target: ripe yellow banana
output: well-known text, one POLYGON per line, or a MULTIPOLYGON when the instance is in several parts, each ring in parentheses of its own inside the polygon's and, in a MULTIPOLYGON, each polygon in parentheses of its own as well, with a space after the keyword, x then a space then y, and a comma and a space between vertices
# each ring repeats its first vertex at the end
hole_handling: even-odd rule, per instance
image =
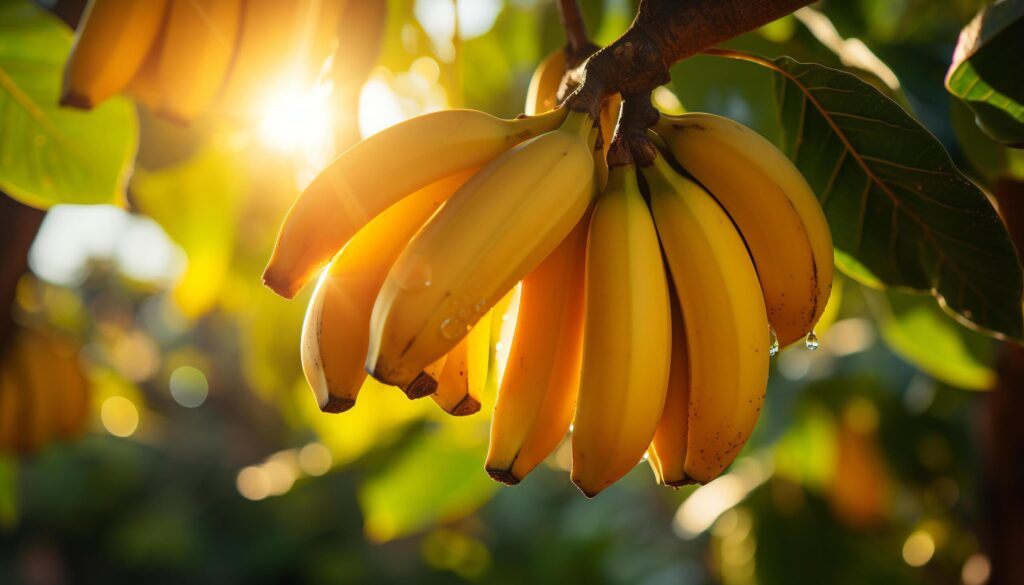
POLYGON ((423 188, 389 208, 359 231, 337 255, 320 280, 309 303, 303 326, 301 355, 304 373, 322 411, 334 413, 344 412, 354 405, 357 395, 366 377, 364 366, 369 340, 370 317, 374 302, 389 269, 409 240, 431 216, 473 173, 472 169, 442 179, 423 188))
POLYGON ((687 444, 689 409, 689 367, 685 326, 679 306, 678 297, 673 290, 670 296, 672 307, 672 331, 671 366, 664 408, 648 453, 650 457, 649 462, 659 482, 663 484, 677 487, 688 483, 684 469, 687 444))
POLYGON ((69 58, 65 66, 61 104, 84 109, 91 109, 106 99, 122 91, 138 70, 158 35, 167 7, 167 0, 90 0, 84 11, 69 58))
POLYGON ((157 77, 161 93, 158 110, 162 115, 181 122, 189 122, 210 105, 221 89, 234 52, 241 15, 241 0, 171 0, 167 17, 157 71, 157 77))
POLYGON ((702 187, 676 173, 660 155, 643 173, 648 185, 653 216, 679 301, 686 338, 686 355, 689 372, 689 393, 685 445, 684 476, 678 476, 679 461, 669 461, 666 453, 658 452, 664 483, 671 485, 693 481, 705 483, 717 477, 734 459, 754 428, 762 406, 767 382, 769 358, 769 327, 757 273, 741 236, 727 214, 702 187))
POLYGON ((352 147, 329 164, 297 199, 284 220, 271 258, 263 276, 265 284, 283 297, 292 298, 301 288, 359 229, 382 211, 410 193, 432 182, 460 171, 484 165, 518 143, 557 128, 566 117, 566 110, 560 109, 542 115, 511 120, 504 120, 474 110, 449 110, 423 115, 386 129, 352 147))
POLYGON ((564 50, 558 49, 547 56, 537 67, 532 77, 528 88, 525 111, 526 115, 534 115, 554 109, 558 104, 557 95, 563 77, 566 71, 566 56, 564 50))
POLYGON ((482 318, 468 335, 464 338, 447 354, 442 371, 438 379, 436 392, 430 396, 442 409, 454 416, 465 416, 479 412, 488 374, 490 338, 490 318, 482 318))
POLYGON ((331 49, 331 43, 338 27, 340 14, 345 4, 345 0, 246 0, 239 32, 238 47, 218 102, 228 113, 252 116, 262 115, 267 99, 275 97, 274 92, 301 93, 311 87, 331 49))
POLYGON ((607 190, 597 201, 590 224, 586 263, 585 292, 585 322, 581 379, 573 433, 571 479, 587 497, 592 497, 620 478, 638 464, 650 444, 664 406, 669 374, 671 334, 668 288, 656 231, 649 210, 639 190, 635 168, 630 166, 611 169, 607 190))
POLYGON ((583 331, 583 289, 589 219, 587 213, 558 248, 523 280, 517 322, 505 372, 499 389, 491 423, 490 440, 485 467, 492 479, 511 485, 519 482, 554 450, 565 437, 574 413, 579 385, 583 331))
POLYGON ((593 122, 586 113, 572 112, 561 127, 513 148, 487 165, 460 189, 407 246, 390 271, 375 304, 371 321, 371 339, 366 371, 382 382, 400 385, 408 382, 425 366, 449 351, 481 316, 557 247, 580 219, 592 198, 593 161, 589 137, 593 122))
POLYGON ((825 308, 831 289, 833 273, 833 250, 829 227, 817 199, 798 169, 775 146, 755 132, 733 120, 705 113, 689 113, 677 117, 663 116, 655 129, 664 140, 675 159, 707 189, 727 211, 744 238, 755 263, 763 291, 769 319, 781 345, 785 346, 805 336, 813 327, 825 308))

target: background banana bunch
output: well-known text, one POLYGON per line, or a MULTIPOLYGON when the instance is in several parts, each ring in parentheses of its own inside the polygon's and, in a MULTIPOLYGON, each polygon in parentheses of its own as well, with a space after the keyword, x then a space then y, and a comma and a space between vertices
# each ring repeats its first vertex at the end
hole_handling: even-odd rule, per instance
POLYGON ((345 0, 159 0, 90 0, 80 23, 65 73, 62 104, 89 110, 114 94, 125 92, 154 111, 170 119, 187 122, 208 109, 239 116, 258 115, 266 89, 309 88, 316 80, 333 47, 345 0))
POLYGON ((651 167, 607 167, 599 139, 618 115, 619 100, 607 100, 600 119, 554 107, 565 60, 557 53, 540 65, 531 84, 525 116, 506 121, 472 110, 442 111, 414 118, 370 137, 335 159, 298 198, 285 219, 263 281, 289 299, 324 267, 306 313, 301 348, 303 369, 322 411, 337 413, 353 407, 368 375, 415 398, 430 396, 450 415, 475 414, 488 375, 493 307, 521 281, 519 307, 508 362, 499 382, 485 467, 492 479, 517 484, 572 432, 572 479, 586 496, 594 496, 648 457, 659 482, 672 486, 714 480, 734 459, 755 427, 764 400, 770 355, 809 334, 823 312, 831 290, 833 268, 831 234, 814 194, 792 163, 766 139, 734 121, 707 114, 663 115, 654 132, 661 151, 651 167))
POLYGON ((13 330, 9 343, 0 356, 0 453, 13 454, 27 454, 36 452, 55 439, 66 440, 74 438, 82 432, 86 423, 90 396, 90 387, 78 361, 79 348, 71 341, 25 327, 13 330))

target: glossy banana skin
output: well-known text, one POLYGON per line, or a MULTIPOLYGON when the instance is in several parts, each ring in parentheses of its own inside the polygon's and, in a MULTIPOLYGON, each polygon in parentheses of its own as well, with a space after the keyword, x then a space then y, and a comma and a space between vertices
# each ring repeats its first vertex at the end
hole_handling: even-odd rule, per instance
POLYGON ((135 75, 158 37, 168 4, 167 0, 90 0, 84 12, 71 53, 65 66, 61 104, 84 109, 91 109, 106 99, 121 92, 135 75))
POLYGON ((756 266, 764 296, 769 320, 783 347, 803 338, 812 329, 824 310, 830 293, 833 276, 833 249, 829 227, 816 197, 799 171, 781 151, 757 133, 733 120, 706 113, 689 113, 677 117, 663 116, 655 128, 677 162, 708 190, 725 209, 741 232, 756 266))
POLYGON ((406 247, 390 271, 375 304, 371 325, 371 342, 366 364, 367 371, 380 381, 400 386, 412 380, 425 366, 452 349, 478 319, 557 247, 581 218, 591 200, 593 175, 591 146, 588 139, 593 122, 584 113, 571 113, 563 126, 516 147, 493 160, 463 186, 406 247))
POLYGON ((517 144, 559 127, 567 112, 558 110, 538 116, 506 121, 474 110, 448 110, 423 115, 386 129, 357 144, 331 162, 297 199, 284 220, 271 258, 263 276, 265 284, 283 297, 292 298, 336 253, 357 231, 380 213, 410 193, 440 179, 464 170, 483 166, 517 144))
POLYGON ((507 484, 518 483, 553 451, 565 437, 573 417, 579 387, 583 334, 583 295, 587 234, 590 217, 587 213, 558 248, 523 280, 515 333, 491 422, 490 442, 485 467, 492 478, 507 484))
POLYGON ((654 223, 636 181, 636 170, 632 167, 612 168, 606 192, 597 200, 589 228, 585 285, 585 321, 581 381, 574 422, 571 479, 586 496, 593 497, 636 466, 651 443, 664 406, 670 367, 671 332, 668 287, 654 223))
MULTIPOLYGON (((656 446, 663 482, 672 486, 694 481, 705 483, 715 478, 732 462, 752 432, 762 407, 767 384, 769 355, 769 324, 757 274, 741 235, 723 209, 700 185, 678 174, 659 156, 652 166, 642 170, 649 188, 651 208, 678 301, 686 340, 686 362, 689 380, 686 424, 662 425, 664 432, 676 432, 676 450, 660 450, 661 436, 656 446), (683 428, 686 432, 684 449, 678 448, 683 428), (680 467, 680 455, 686 456, 680 467)), ((678 409, 678 397, 674 395, 671 406, 678 409)))
POLYGON ((409 240, 416 232, 473 173, 472 169, 440 180, 410 195, 384 212, 359 231, 334 259, 319 281, 308 306, 303 328, 301 351, 303 370, 322 411, 334 413, 343 412, 353 406, 366 376, 364 364, 369 342, 369 324, 373 304, 391 266, 409 240))

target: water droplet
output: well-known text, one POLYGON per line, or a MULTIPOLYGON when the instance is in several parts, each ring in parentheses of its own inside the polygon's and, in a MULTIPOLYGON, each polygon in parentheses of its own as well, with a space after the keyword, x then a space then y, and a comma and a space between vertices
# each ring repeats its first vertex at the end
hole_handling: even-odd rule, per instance
POLYGON ((812 351, 817 350, 820 346, 820 342, 818 337, 815 331, 811 330, 806 337, 805 344, 807 349, 812 351))
POLYGON ((457 313, 458 318, 462 320, 469 320, 471 313, 470 309, 463 307, 458 310, 457 313))
POLYGON ((469 328, 465 321, 462 320, 457 317, 451 317, 444 320, 441 324, 441 335, 447 339, 456 339, 465 333, 469 328))
POLYGON ((431 285, 432 271, 430 264, 423 257, 412 257, 401 263, 395 265, 396 272, 393 276, 398 286, 404 290, 413 292, 425 289, 431 285))
POLYGON ((478 314, 482 313, 486 310, 487 306, 486 299, 481 299, 475 303, 473 307, 473 311, 478 314))
POLYGON ((780 346, 776 332, 773 327, 769 326, 770 339, 769 350, 769 355, 772 357, 776 356, 779 352, 780 346))

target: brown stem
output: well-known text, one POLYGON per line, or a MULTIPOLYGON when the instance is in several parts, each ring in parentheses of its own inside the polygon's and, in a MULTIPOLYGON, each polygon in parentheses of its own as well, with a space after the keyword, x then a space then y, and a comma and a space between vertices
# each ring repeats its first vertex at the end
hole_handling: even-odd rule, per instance
POLYGON ((578 0, 559 0, 558 4, 559 14, 562 26, 566 33, 568 42, 567 55, 567 62, 572 67, 576 67, 597 48, 595 47, 588 37, 580 6, 578 0))
MULTIPOLYGON (((812 0, 641 0, 637 16, 627 31, 610 45, 596 52, 570 76, 578 82, 579 88, 565 101, 572 110, 587 112, 596 119, 603 99, 618 92, 623 95, 648 95, 653 89, 670 81, 669 69, 672 65, 721 42, 764 25, 814 1, 812 0)), ((636 129, 630 133, 646 143, 645 128, 636 129)))
POLYGON ((642 167, 651 165, 656 157, 656 148, 647 136, 647 129, 657 123, 660 114, 651 101, 651 91, 641 93, 623 95, 620 118, 610 146, 607 160, 609 167, 623 166, 634 163, 642 167))

